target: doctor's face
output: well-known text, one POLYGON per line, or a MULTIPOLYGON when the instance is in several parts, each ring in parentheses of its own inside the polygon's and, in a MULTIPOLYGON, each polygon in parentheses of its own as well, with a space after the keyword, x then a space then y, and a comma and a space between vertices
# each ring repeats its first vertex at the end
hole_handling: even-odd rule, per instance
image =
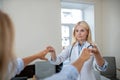
POLYGON ((81 25, 78 25, 75 29, 75 34, 74 35, 78 42, 81 42, 82 40, 82 42, 87 40, 88 33, 86 29, 81 25))

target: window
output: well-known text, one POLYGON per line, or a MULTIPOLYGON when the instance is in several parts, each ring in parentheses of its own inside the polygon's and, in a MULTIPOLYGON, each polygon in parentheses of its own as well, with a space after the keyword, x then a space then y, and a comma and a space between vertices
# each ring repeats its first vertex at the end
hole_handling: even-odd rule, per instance
POLYGON ((69 30, 69 26, 64 26, 63 24, 62 28, 61 32, 62 30, 62 46, 64 47, 69 45, 70 44, 70 40, 69 37, 70 37, 69 33, 70 35, 69 30))
POLYGON ((82 20, 82 11, 78 9, 68 9, 62 8, 61 11, 61 23, 64 24, 77 24, 75 23, 79 21, 82 20))

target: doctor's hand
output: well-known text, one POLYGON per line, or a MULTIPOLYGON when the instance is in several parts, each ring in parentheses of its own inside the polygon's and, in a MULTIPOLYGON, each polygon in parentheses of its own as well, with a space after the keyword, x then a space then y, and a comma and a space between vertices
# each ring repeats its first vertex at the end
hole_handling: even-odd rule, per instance
POLYGON ((54 62, 56 59, 56 54, 55 49, 51 46, 47 46, 47 50, 51 53, 51 57, 54 62))
POLYGON ((93 48, 90 48, 91 54, 92 52, 95 56, 96 55, 100 54, 99 50, 95 44, 94 43, 93 48))
POLYGON ((101 54, 97 46, 95 44, 94 47, 91 49, 90 49, 94 56, 95 56, 97 64, 100 66, 103 66, 105 62, 102 56, 101 55, 101 54))

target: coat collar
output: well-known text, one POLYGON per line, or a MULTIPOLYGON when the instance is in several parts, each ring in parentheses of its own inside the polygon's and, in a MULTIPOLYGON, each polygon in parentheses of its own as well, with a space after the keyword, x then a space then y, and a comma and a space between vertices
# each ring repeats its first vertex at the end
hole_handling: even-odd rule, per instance
MULTIPOLYGON (((91 44, 90 43, 89 44, 86 40, 83 44, 87 46, 91 44)), ((74 46, 78 46, 79 44, 79 42, 76 42, 74 46)))

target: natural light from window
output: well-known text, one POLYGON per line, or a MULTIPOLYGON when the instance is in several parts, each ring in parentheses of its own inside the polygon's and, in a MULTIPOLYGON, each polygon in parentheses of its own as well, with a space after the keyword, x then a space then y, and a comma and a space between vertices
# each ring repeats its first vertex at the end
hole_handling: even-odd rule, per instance
POLYGON ((72 25, 75 25, 77 22, 82 20, 82 11, 79 9, 68 9, 62 8, 61 11, 61 26, 62 40, 62 46, 63 48, 69 45, 70 45, 71 41, 71 35, 73 34, 70 34, 71 29, 72 30, 74 26, 72 25))
POLYGON ((77 24, 75 23, 82 20, 82 11, 77 9, 61 9, 61 23, 64 24, 77 24))

